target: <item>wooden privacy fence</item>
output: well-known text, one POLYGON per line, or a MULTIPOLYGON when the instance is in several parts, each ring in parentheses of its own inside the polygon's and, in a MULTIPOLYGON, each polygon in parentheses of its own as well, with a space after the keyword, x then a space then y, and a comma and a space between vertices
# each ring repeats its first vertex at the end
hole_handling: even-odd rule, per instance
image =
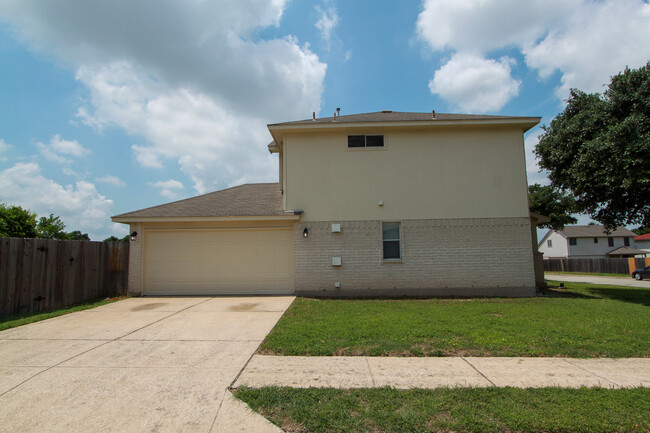
POLYGON ((646 259, 642 258, 555 258, 553 259, 544 259, 544 270, 551 272, 573 272, 596 273, 609 273, 630 274, 634 269, 646 266, 646 259))
POLYGON ((19 314, 51 310, 102 297, 112 297, 125 295, 127 290, 129 242, 65 241, 42 239, 0 238, 0 317, 12 314, 19 314))

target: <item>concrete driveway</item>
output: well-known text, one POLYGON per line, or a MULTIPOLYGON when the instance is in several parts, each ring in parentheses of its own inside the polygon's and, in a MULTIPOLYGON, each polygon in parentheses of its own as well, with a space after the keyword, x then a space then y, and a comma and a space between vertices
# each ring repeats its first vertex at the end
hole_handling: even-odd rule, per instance
POLYGON ((615 285, 646 288, 650 288, 650 280, 646 280, 638 281, 631 277, 612 277, 592 275, 576 275, 556 274, 545 272, 545 279, 552 281, 559 281, 576 282, 598 284, 615 285))
POLYGON ((290 297, 267 297, 157 298, 148 297, 130 299, 0 332, 0 432, 211 432, 224 431, 224 424, 238 421, 222 417, 237 417, 226 389, 235 379, 262 341, 294 299, 290 297), (218 421, 217 416, 223 404, 224 409, 218 421))

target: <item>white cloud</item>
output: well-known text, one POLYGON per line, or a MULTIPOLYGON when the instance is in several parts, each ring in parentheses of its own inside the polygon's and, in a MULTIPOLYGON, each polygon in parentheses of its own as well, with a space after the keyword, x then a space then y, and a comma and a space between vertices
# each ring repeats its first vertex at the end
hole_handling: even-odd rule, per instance
POLYGON ((331 41, 332 33, 333 29, 337 26, 338 22, 338 16, 336 8, 332 6, 326 8, 322 8, 319 6, 314 6, 319 15, 319 19, 315 25, 320 32, 322 38, 326 43, 329 51, 331 41))
POLYGON ((609 82, 609 78, 627 66, 634 68, 644 65, 650 56, 650 4, 642 0, 605 0, 601 1, 579 0, 425 0, 423 10, 418 18, 416 29, 419 37, 434 51, 452 50, 458 53, 487 56, 491 51, 511 47, 520 50, 528 67, 535 69, 543 80, 558 70, 561 76, 561 83, 555 94, 562 99, 567 97, 569 88, 576 87, 589 92, 602 91, 602 85, 609 82))
POLYGON ((107 175, 94 179, 98 182, 107 184, 112 185, 118 187, 123 187, 127 186, 126 182, 123 181, 123 180, 116 176, 110 175, 107 175))
POLYGON ((520 83, 512 78, 510 72, 510 65, 511 59, 504 57, 497 61, 470 54, 455 54, 449 61, 436 72, 429 84, 431 92, 439 95, 444 99, 451 102, 462 110, 467 112, 482 113, 501 109, 509 100, 517 95, 519 91, 520 83))
POLYGON ((131 148, 133 152, 135 160, 143 167, 154 168, 162 168, 163 166, 157 154, 158 150, 153 146, 144 146, 132 145, 131 148))
POLYGON ((2 139, 0 137, 0 153, 2 153, 8 151, 11 146, 11 145, 7 143, 2 139))
POLYGON ((544 133, 543 128, 539 127, 526 135, 525 142, 524 141, 525 149, 526 167, 528 184, 533 184, 537 183, 545 185, 549 184, 550 182, 548 178, 548 172, 540 169, 537 158, 534 153, 535 146, 538 144, 540 136, 544 133))
POLYGON ((176 161, 192 181, 198 193, 239 182, 276 179, 275 164, 264 148, 270 139, 265 124, 274 122, 308 117, 312 111, 319 112, 326 67, 314 53, 292 36, 275 39, 259 39, 259 29, 279 24, 286 0, 238 0, 167 2, 108 2, 96 0, 52 2, 48 0, 6 0, 0 4, 0 12, 15 28, 20 37, 38 49, 50 52, 72 65, 77 71, 77 79, 89 89, 89 98, 79 110, 78 116, 92 127, 119 126, 130 134, 142 137, 143 141, 132 147, 135 158, 143 166, 160 167, 168 161, 176 161))
POLYGON ((179 197, 177 189, 178 190, 184 189, 184 185, 179 181, 172 179, 164 181, 152 182, 148 184, 160 189, 160 195, 166 198, 171 199, 175 199, 179 197))
POLYGON ((64 186, 42 175, 38 163, 18 163, 0 172, 0 198, 3 202, 19 205, 36 213, 40 216, 46 216, 52 213, 61 217, 66 225, 67 230, 78 230, 89 233, 92 239, 103 239, 108 232, 113 231, 110 227, 110 215, 113 205, 113 201, 100 194, 92 183, 85 181, 78 181, 73 185, 64 186))
POLYGON ((550 27, 549 32, 543 40, 524 47, 523 51, 525 55, 527 65, 538 70, 540 77, 546 78, 556 71, 561 71, 561 84, 556 90, 556 95, 563 100, 568 96, 570 88, 577 88, 589 92, 602 92, 610 77, 623 70, 625 66, 636 68, 645 65, 650 57, 650 4, 637 0, 611 0, 600 2, 584 2, 568 16, 561 26, 550 27))
POLYGON ((41 142, 36 143, 42 156, 49 160, 63 164, 70 164, 73 160, 65 156, 78 157, 87 155, 91 153, 90 149, 85 148, 75 140, 64 140, 58 133, 51 138, 50 143, 45 144, 41 142))
MULTIPOLYGON (((1 154, 8 151, 12 146, 4 141, 4 140, 0 138, 0 154, 1 154)), ((5 162, 3 161, 7 161, 7 158, 3 156, 0 156, 0 161, 5 162)))

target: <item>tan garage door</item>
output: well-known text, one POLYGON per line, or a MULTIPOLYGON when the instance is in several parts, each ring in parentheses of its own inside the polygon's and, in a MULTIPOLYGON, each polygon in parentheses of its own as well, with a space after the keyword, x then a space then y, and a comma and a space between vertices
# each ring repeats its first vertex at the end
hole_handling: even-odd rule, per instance
POLYGON ((218 294, 286 294, 293 293, 293 246, 291 229, 225 229, 213 230, 146 231, 144 237, 144 292, 149 295, 218 294))

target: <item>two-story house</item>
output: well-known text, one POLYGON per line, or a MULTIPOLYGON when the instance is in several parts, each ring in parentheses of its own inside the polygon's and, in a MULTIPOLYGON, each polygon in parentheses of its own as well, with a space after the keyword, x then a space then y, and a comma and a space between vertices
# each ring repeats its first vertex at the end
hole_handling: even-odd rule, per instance
POLYGON ((618 228, 610 233, 606 233, 602 225, 576 225, 567 226, 562 230, 549 230, 538 244, 539 252, 543 253, 545 259, 554 258, 603 258, 608 257, 612 258, 633 257, 644 252, 635 248, 634 239, 635 233, 623 227, 618 228))
POLYGON ((140 294, 293 294, 313 296, 530 296, 535 294, 536 224, 541 217, 529 214, 523 133, 537 124, 540 118, 381 111, 381 112, 311 119, 267 125, 273 139, 268 151, 278 155, 279 183, 248 184, 113 217, 113 221, 129 224, 132 235, 130 258, 129 292, 140 294))

